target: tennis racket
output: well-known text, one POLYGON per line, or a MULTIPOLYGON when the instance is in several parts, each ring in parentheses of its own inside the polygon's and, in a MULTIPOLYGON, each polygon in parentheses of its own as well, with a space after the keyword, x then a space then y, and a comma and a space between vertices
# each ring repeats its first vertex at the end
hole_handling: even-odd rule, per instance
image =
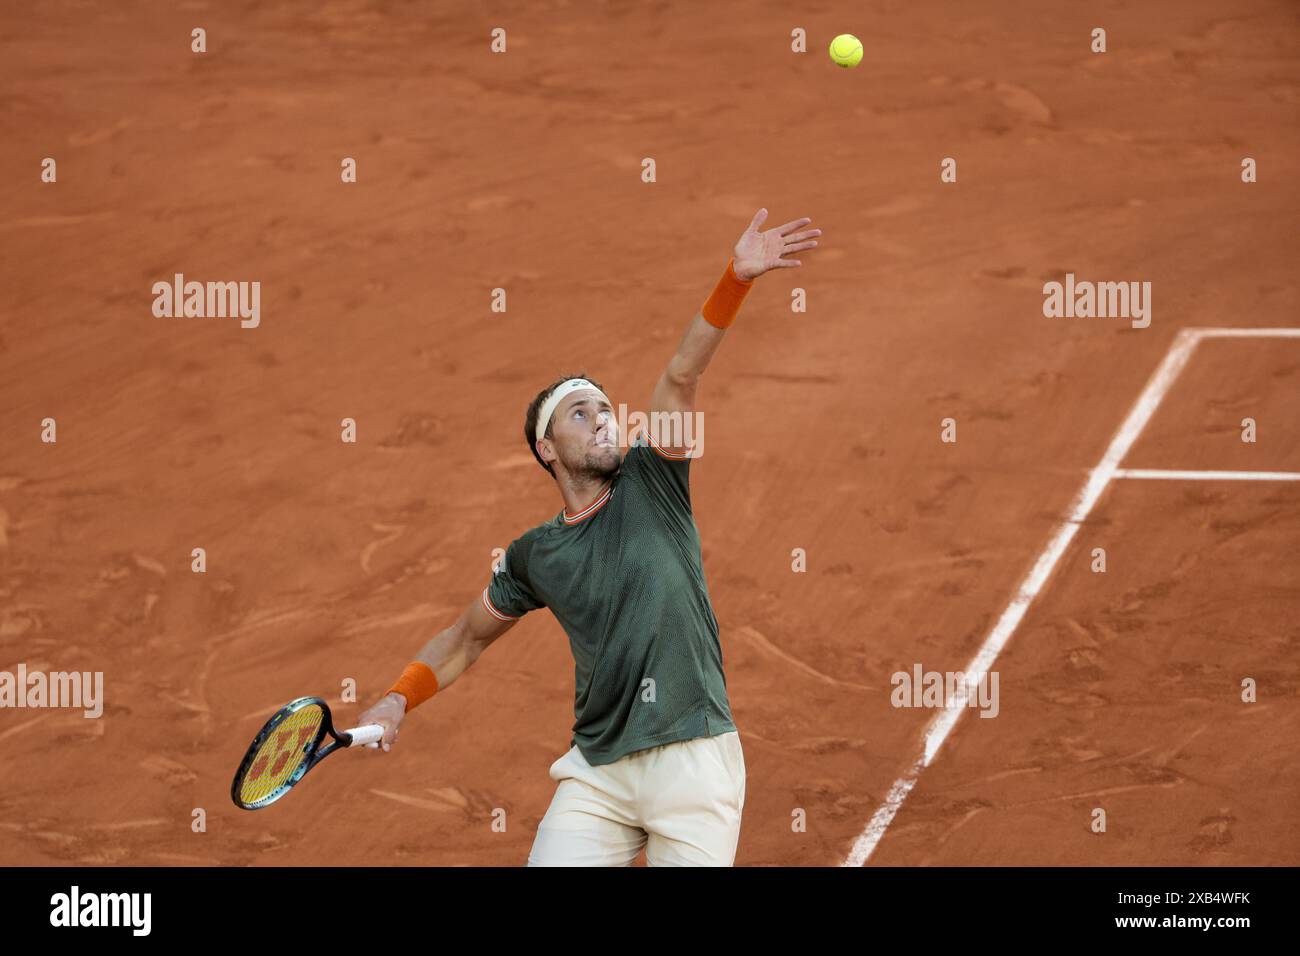
POLYGON ((365 745, 374 747, 383 737, 383 728, 375 723, 342 732, 335 732, 327 703, 318 697, 302 697, 284 706, 264 725, 252 742, 239 767, 232 783, 231 796, 236 805, 247 810, 261 809, 281 798, 326 757, 340 748, 365 745), (333 738, 323 747, 326 736, 333 738))

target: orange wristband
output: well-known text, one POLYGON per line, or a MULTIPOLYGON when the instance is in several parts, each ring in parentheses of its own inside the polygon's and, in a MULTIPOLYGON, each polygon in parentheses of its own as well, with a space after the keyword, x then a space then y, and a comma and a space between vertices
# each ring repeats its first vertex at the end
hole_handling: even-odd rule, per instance
POLYGON ((436 674, 426 663, 416 661, 407 665, 398 681, 389 689, 388 693, 400 693, 406 698, 405 712, 407 712, 435 695, 439 688, 436 674))
POLYGON ((734 257, 729 260, 725 273, 700 311, 707 322, 720 329, 725 329, 733 323, 744 299, 755 280, 741 280, 734 271, 734 257))

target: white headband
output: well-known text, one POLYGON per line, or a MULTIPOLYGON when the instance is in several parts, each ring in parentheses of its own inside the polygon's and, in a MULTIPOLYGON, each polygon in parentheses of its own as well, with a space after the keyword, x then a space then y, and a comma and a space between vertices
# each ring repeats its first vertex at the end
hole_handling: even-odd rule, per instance
POLYGON ((535 435, 536 440, 543 439, 552 416, 561 401, 567 396, 575 391, 583 389, 592 389, 599 392, 608 402, 608 398, 599 387, 584 379, 577 378, 566 381, 557 387, 543 404, 539 413, 535 435))

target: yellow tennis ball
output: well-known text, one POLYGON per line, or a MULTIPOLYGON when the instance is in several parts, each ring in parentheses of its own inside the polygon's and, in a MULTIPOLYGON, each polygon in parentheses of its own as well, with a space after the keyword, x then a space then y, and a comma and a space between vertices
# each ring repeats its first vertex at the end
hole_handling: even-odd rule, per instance
POLYGON ((861 42, 854 36, 850 34, 842 34, 835 37, 829 48, 830 58, 838 65, 845 68, 856 67, 861 61, 863 54, 863 48, 861 42))

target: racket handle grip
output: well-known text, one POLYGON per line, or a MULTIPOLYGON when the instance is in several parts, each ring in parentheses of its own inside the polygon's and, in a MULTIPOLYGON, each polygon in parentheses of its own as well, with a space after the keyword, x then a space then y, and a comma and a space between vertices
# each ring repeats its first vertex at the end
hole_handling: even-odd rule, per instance
POLYGON ((370 724, 349 730, 345 732, 351 736, 350 746, 375 746, 383 738, 383 728, 376 724, 370 724))

